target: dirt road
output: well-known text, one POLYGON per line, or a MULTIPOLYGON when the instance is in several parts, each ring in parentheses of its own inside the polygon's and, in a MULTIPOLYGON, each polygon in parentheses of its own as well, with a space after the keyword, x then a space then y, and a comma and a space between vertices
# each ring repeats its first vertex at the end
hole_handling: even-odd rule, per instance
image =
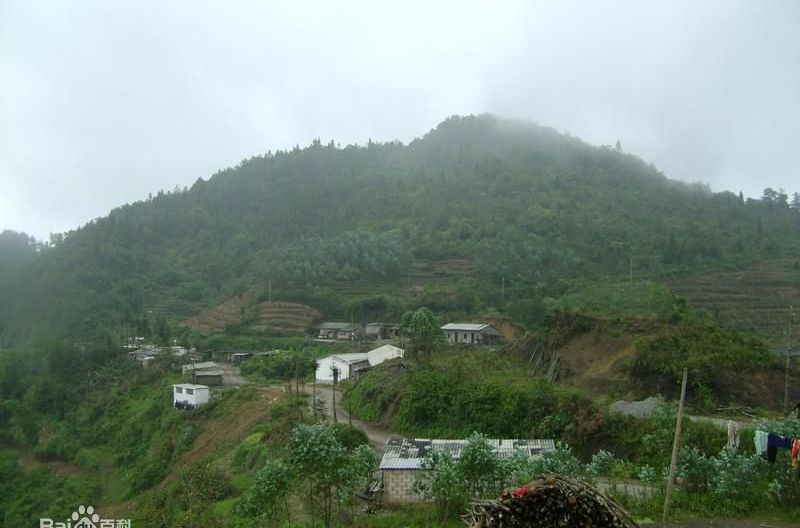
MULTIPOLYGON (((379 455, 383 453, 386 442, 392 436, 399 436, 380 427, 352 418, 352 425, 362 430, 366 433, 372 447, 379 455)), ((331 404, 333 399, 333 386, 329 384, 324 384, 317 383, 316 388, 316 393, 317 399, 323 401, 326 415, 333 420, 333 408, 331 404)), ((348 423, 351 420, 345 408, 341 404, 340 393, 337 389, 336 398, 336 411, 338 422, 348 423)), ((306 392, 311 396, 312 388, 306 384, 306 392)))

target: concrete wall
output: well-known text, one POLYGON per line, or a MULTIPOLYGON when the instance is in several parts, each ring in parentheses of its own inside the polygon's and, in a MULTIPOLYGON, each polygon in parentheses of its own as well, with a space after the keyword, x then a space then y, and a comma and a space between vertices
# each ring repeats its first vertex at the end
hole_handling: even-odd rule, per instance
POLYGON ((421 470, 383 470, 383 481, 384 487, 383 502, 387 504, 396 504, 420 502, 425 502, 425 499, 420 495, 413 492, 414 483, 421 474, 421 470))

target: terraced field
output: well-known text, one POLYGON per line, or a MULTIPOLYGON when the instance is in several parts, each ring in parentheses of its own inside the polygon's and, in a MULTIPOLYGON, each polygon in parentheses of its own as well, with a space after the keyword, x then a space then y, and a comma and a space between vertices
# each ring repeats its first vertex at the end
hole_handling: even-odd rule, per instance
POLYGON ((779 259, 757 263, 744 270, 711 273, 676 279, 669 284, 679 295, 684 296, 693 307, 705 309, 713 316, 722 322, 741 329, 756 332, 763 336, 775 347, 785 347, 787 342, 787 331, 790 319, 790 307, 794 307, 792 344, 796 347, 800 341, 800 265, 796 259, 779 259))
POLYGON ((301 335, 312 325, 314 320, 321 318, 320 312, 314 308, 303 304, 286 302, 263 302, 255 305, 253 294, 246 293, 240 296, 229 299, 218 305, 204 310, 197 315, 186 320, 184 324, 202 333, 207 334, 224 331, 227 325, 239 325, 246 321, 250 322, 250 328, 255 332, 276 335, 301 335))

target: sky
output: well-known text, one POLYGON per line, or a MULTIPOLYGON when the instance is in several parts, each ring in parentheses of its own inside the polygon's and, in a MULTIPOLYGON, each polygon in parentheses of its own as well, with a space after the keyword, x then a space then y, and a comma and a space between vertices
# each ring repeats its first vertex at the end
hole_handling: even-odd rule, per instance
POLYGON ((449 115, 489 112, 538 122, 598 145, 621 142, 624 150, 652 163, 670 177, 758 197, 766 186, 800 192, 800 2, 793 0, 695 0, 409 1, 395 2, 135 0, 61 1, 0 0, 0 229, 23 231, 46 241, 50 234, 72 230, 120 205, 147 198, 148 193, 179 188, 268 150, 308 144, 315 138, 347 144, 394 140, 407 141, 424 134, 449 115))

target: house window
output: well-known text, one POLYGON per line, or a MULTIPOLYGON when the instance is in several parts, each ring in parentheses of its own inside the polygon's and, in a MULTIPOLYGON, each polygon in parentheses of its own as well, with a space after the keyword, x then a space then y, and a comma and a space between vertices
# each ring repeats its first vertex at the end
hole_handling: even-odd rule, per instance
POLYGON ((468 334, 465 332, 463 336, 464 341, 467 341, 468 337, 468 334))
POLYGON ((183 393, 183 389, 180 387, 176 387, 176 393, 181 394, 183 393))
POLYGON ((194 394, 194 390, 189 388, 188 389, 187 387, 186 392, 188 395, 192 395, 194 394))

